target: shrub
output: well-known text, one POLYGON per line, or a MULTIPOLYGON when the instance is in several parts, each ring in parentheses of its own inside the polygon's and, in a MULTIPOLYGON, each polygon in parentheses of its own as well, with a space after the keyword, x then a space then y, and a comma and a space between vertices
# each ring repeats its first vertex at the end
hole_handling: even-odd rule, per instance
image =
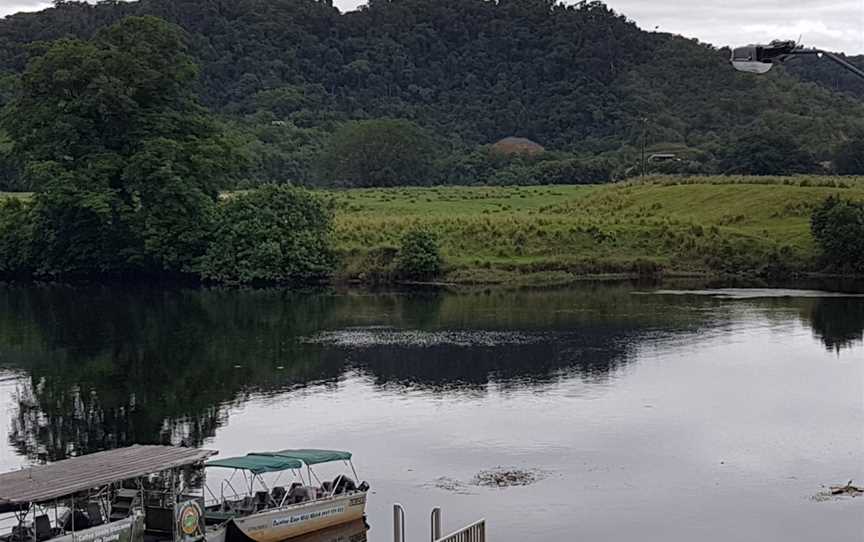
POLYGON ((218 212, 215 236, 200 265, 200 274, 204 279, 232 283, 269 282, 313 282, 325 279, 332 274, 336 263, 331 244, 332 212, 319 198, 303 190, 270 185, 250 193, 233 197, 221 205, 218 212))
POLYGON ((439 274, 442 266, 442 262, 437 241, 433 233, 423 230, 411 230, 402 237, 396 261, 396 271, 400 278, 420 280, 433 278, 439 274))
POLYGON ((24 203, 17 199, 12 199, 0 202, 0 274, 19 274, 30 273, 32 240, 32 213, 30 204, 24 203))
POLYGON ((551 160, 538 163, 533 169, 538 183, 546 185, 557 184, 593 184, 610 182, 613 166, 608 161, 597 160, 562 159, 564 160, 551 160))
POLYGON ((864 204, 855 202, 845 201, 836 196, 831 196, 819 207, 815 210, 811 218, 811 229, 815 239, 822 250, 829 264, 838 268, 850 268, 860 271, 864 270, 864 204))

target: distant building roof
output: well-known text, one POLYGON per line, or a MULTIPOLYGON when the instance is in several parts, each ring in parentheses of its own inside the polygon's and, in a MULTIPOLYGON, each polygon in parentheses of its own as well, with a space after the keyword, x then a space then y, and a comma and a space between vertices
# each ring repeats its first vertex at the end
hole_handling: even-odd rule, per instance
POLYGON ((541 145, 529 139, 520 137, 507 137, 500 140, 491 146, 491 151, 495 153, 510 155, 520 154, 531 155, 542 154, 546 149, 541 145))
POLYGON ((677 155, 674 153, 655 153, 649 156, 649 160, 654 161, 669 161, 677 159, 677 155))

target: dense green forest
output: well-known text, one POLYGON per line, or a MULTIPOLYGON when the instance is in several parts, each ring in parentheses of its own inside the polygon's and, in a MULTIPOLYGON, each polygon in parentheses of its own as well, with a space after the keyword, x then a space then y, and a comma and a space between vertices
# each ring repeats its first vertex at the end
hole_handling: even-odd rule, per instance
MULTIPOLYGON (((153 15, 181 26, 191 59, 201 67, 193 86, 203 105, 216 113, 234 142, 235 150, 249 159, 244 174, 232 179, 233 187, 272 182, 312 185, 375 184, 374 179, 393 179, 385 166, 371 164, 367 175, 343 175, 332 164, 333 135, 345 122, 390 118, 405 121, 412 140, 419 132, 426 140, 404 150, 409 165, 398 166, 423 173, 386 184, 516 184, 597 182, 634 174, 644 136, 650 152, 673 151, 678 160, 650 165, 654 173, 775 173, 822 172, 838 147, 864 129, 864 111, 859 98, 843 92, 851 84, 836 85, 831 66, 808 63, 760 77, 739 74, 728 67, 728 51, 672 35, 641 31, 636 24, 597 1, 563 6, 551 0, 371 0, 362 10, 342 14, 327 0, 176 0, 102 1, 97 4, 60 0, 50 9, 0 19, 0 102, 9 101, 29 58, 45 48, 39 44, 60 38, 90 39, 125 16, 153 15), (491 156, 486 146, 508 136, 527 137, 546 148, 541 156, 491 156), (783 149, 762 148, 750 159, 754 142, 783 140, 783 149)), ((35 188, 15 165, 7 136, 0 129, 0 190, 35 188)), ((359 146, 376 132, 356 128, 359 146)))

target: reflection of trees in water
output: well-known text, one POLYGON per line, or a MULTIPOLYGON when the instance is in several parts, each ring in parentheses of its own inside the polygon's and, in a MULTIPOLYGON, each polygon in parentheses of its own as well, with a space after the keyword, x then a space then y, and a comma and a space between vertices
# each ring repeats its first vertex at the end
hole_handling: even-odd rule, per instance
POLYGON ((218 404, 189 415, 170 416, 161 420, 159 410, 135 404, 134 398, 122 405, 101 403, 96 389, 84 394, 76 385, 68 389, 62 382, 59 389, 48 390, 48 386, 55 386, 58 382, 50 382, 45 377, 35 385, 32 380, 24 383, 17 393, 18 410, 12 420, 9 440, 17 452, 32 459, 55 461, 69 456, 138 443, 199 444, 208 437, 225 421, 224 413, 218 404))
POLYGON ((821 298, 814 303, 810 311, 808 319, 814 333, 824 344, 828 350, 838 351, 864 342, 864 299, 858 298, 821 298))
POLYGON ((588 286, 568 292, 483 292, 455 295, 432 292, 383 294, 299 295, 279 290, 197 290, 46 287, 0 287, 0 361, 27 370, 30 376, 20 389, 9 441, 21 455, 49 460, 134 443, 183 443, 198 445, 227 421, 227 406, 246 400, 252 394, 273 393, 314 383, 336 382, 348 367, 356 366, 371 374, 379 384, 421 386, 437 390, 477 390, 493 380, 501 387, 544 386, 564 373, 600 381, 629 360, 630 344, 639 343, 644 332, 694 331, 707 324, 703 315, 685 310, 688 302, 632 295, 628 288, 588 286), (539 339, 524 342, 462 346, 445 342, 434 345, 375 345, 362 349, 301 341, 320 331, 385 325, 398 329, 437 331, 482 329, 505 334, 515 330, 539 339))
POLYGON ((136 443, 166 443, 198 445, 226 421, 225 405, 245 398, 248 394, 300 385, 306 382, 337 378, 343 369, 341 363, 330 367, 311 362, 284 332, 309 325, 295 320, 301 313, 314 316, 321 309, 319 301, 300 307, 275 295, 255 303, 214 292, 210 295, 192 291, 145 291, 130 293, 102 288, 78 292, 71 288, 4 289, 0 294, 0 356, 29 371, 29 378, 18 391, 18 409, 13 418, 10 442, 18 452, 34 459, 56 460, 67 456, 136 443))

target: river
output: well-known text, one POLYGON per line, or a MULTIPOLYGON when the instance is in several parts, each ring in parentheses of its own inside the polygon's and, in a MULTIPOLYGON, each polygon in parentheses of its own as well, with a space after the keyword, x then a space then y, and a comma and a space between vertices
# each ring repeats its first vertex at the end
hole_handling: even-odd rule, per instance
POLYGON ((806 289, 710 289, 702 285, 649 286, 588 283, 563 290, 507 290, 291 293, 281 290, 214 290, 79 286, 0 286, 0 470, 133 443, 181 443, 218 449, 223 456, 284 447, 329 447, 353 451, 359 474, 373 486, 368 505, 369 541, 391 541, 391 505, 398 500, 407 508, 409 540, 428 540, 428 515, 433 506, 443 507, 445 530, 485 517, 491 541, 560 540, 718 541, 864 540, 864 498, 818 498, 826 487, 864 478, 864 297, 806 289), (526 470, 536 479, 529 485, 494 489, 471 483, 479 472, 497 468, 526 470))

